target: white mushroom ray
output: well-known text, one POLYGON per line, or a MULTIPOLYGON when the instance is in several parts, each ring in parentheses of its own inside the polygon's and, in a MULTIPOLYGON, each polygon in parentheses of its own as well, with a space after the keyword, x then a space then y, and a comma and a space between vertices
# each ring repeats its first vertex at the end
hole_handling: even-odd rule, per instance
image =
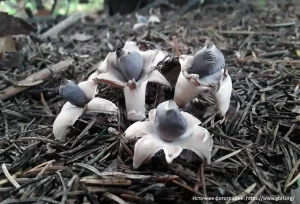
POLYGON ((135 145, 133 161, 133 167, 137 168, 144 162, 152 158, 159 150, 163 149, 167 163, 171 163, 176 157, 178 157, 184 149, 189 150, 197 154, 200 158, 208 163, 210 163, 213 141, 209 133, 205 128, 198 126, 201 122, 193 116, 185 112, 180 111, 187 121, 188 125, 187 131, 183 135, 171 142, 163 140, 156 129, 155 122, 156 109, 152 109, 149 113, 149 121, 140 122, 136 122, 129 127, 125 132, 125 137, 129 139, 139 138, 135 145))
MULTIPOLYGON (((133 78, 127 81, 125 77, 122 73, 118 68, 115 62, 116 58, 116 52, 110 52, 104 61, 101 65, 98 70, 103 71, 95 79, 96 81, 109 84, 115 87, 122 88, 124 93, 126 103, 127 119, 133 121, 137 121, 145 119, 145 99, 147 83, 149 82, 154 82, 162 84, 166 86, 171 87, 170 83, 167 80, 156 68, 157 64, 163 60, 164 60, 167 55, 167 53, 163 51, 155 50, 140 51, 135 43, 130 41, 125 43, 123 50, 126 51, 136 51, 142 56, 143 60, 143 65, 141 77, 137 80, 133 78)), ((128 61, 133 62, 133 59, 128 61)))
POLYGON ((113 103, 107 100, 98 97, 94 98, 97 91, 97 83, 91 79, 80 83, 78 85, 83 91, 86 95, 90 101, 86 105, 84 108, 78 107, 74 105, 73 106, 70 102, 66 102, 62 108, 61 111, 56 118, 53 124, 53 134, 57 140, 64 141, 69 131, 69 127, 72 126, 83 113, 93 115, 96 113, 103 113, 116 115, 118 111, 117 106, 113 103))
POLYGON ((179 74, 175 88, 174 100, 179 107, 183 107, 192 100, 199 95, 211 94, 214 99, 216 105, 222 116, 224 116, 228 110, 230 102, 231 95, 232 89, 232 82, 229 74, 227 69, 221 69, 220 73, 213 74, 199 79, 199 76, 196 74, 188 74, 187 69, 191 61, 191 56, 183 55, 180 58, 181 70, 180 74, 179 74), (208 83, 211 81, 220 81, 217 83, 208 83))

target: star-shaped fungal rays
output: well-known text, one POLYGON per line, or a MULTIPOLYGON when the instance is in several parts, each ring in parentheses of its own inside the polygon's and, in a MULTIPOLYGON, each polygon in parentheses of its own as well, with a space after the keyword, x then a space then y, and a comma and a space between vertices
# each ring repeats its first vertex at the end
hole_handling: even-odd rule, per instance
POLYGON ((216 107, 222 116, 226 116, 225 115, 229 108, 231 95, 232 91, 232 83, 230 75, 228 74, 228 70, 224 69, 225 64, 225 60, 223 55, 212 42, 208 44, 193 56, 186 55, 182 55, 178 58, 181 65, 181 71, 177 80, 175 91, 174 99, 176 103, 180 108, 184 106, 200 94, 203 95, 210 93, 214 99, 216 107))
POLYGON ((170 163, 181 154, 184 149, 196 153, 200 158, 208 163, 210 163, 213 141, 209 133, 205 128, 198 126, 201 122, 196 118, 188 113, 180 111, 174 101, 170 100, 159 104, 156 109, 152 109, 149 113, 149 121, 136 122, 129 127, 125 132, 125 137, 130 139, 135 137, 140 138, 135 144, 133 162, 133 167, 138 168, 143 162, 151 159, 159 150, 163 149, 167 163, 170 163))
POLYGON ((96 113, 103 113, 116 115, 118 111, 117 106, 108 100, 97 97, 95 97, 97 90, 97 83, 93 79, 96 74, 92 74, 87 81, 83 81, 77 85, 72 81, 68 80, 64 80, 59 90, 61 97, 67 101, 62 108, 61 111, 56 118, 53 124, 53 133, 56 139, 62 141, 66 139, 66 136, 69 131, 69 126, 72 126, 76 121, 83 113, 92 115, 96 113))
POLYGON ((118 48, 115 52, 110 52, 107 56, 103 63, 101 63, 98 69, 100 73, 95 79, 96 81, 109 84, 115 87, 122 88, 125 96, 127 119, 133 121, 142 120, 146 118, 145 111, 145 104, 146 86, 149 81, 159 83, 169 87, 171 86, 164 76, 156 69, 158 64, 165 59, 168 55, 165 51, 155 50, 140 51, 135 42, 127 41, 122 49, 118 48))

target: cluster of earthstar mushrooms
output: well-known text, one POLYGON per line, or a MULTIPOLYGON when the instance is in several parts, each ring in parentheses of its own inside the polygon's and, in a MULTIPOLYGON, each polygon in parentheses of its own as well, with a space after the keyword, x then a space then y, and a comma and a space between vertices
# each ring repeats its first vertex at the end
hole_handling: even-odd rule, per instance
POLYGON ((146 121, 146 112, 145 103, 146 87, 148 82, 155 82, 171 88, 170 84, 164 76, 158 71, 158 65, 168 57, 168 53, 158 49, 142 51, 135 42, 127 41, 122 48, 118 48, 115 52, 110 52, 94 73, 86 81, 76 84, 69 80, 64 80, 59 90, 60 95, 67 101, 62 108, 53 125, 53 133, 56 139, 64 141, 69 130, 69 126, 72 126, 81 115, 103 113, 116 115, 119 112, 117 106, 110 101, 96 97, 98 83, 104 83, 118 88, 122 88, 124 93, 127 116, 127 119, 134 122, 125 132, 124 136, 129 139, 140 138, 135 144, 133 162, 133 167, 137 168, 143 163, 151 159, 159 150, 163 149, 167 163, 171 163, 178 156, 188 159, 191 154, 195 153, 201 159, 208 164, 210 163, 213 140, 208 131, 204 128, 200 126, 201 121, 189 113, 179 110, 199 95, 208 94, 214 97, 215 109, 220 115, 225 116, 229 108, 230 100, 232 89, 232 82, 230 76, 225 68, 225 60, 223 55, 220 51, 213 43, 209 43, 200 50, 194 55, 179 55, 179 62, 181 66, 181 71, 178 77, 175 89, 174 99, 161 103, 156 108, 149 111, 148 118, 146 121))

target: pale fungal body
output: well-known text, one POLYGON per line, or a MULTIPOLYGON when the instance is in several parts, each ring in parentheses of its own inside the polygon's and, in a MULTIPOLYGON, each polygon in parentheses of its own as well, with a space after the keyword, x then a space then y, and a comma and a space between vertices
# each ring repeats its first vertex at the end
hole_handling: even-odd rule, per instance
POLYGON ((188 113, 179 110, 178 106, 176 105, 174 101, 170 100, 162 103, 158 105, 157 109, 152 109, 149 113, 149 121, 136 122, 129 127, 125 132, 125 137, 129 139, 136 138, 136 137, 140 139, 135 143, 133 162, 133 167, 137 168, 144 162, 151 159, 159 150, 163 149, 167 163, 170 163, 181 154, 184 149, 193 152, 206 163, 210 163, 213 141, 208 131, 205 128, 198 126, 202 123, 198 119, 188 113), (170 131, 173 127, 174 131, 170 131))
POLYGON ((93 115, 97 113, 103 113, 115 115, 117 114, 118 110, 117 106, 108 100, 96 97, 95 96, 97 92, 97 83, 93 79, 96 75, 92 74, 87 81, 83 81, 77 85, 73 82, 69 80, 64 80, 64 81, 60 88, 60 93, 65 100, 67 101, 64 105, 55 120, 53 124, 53 134, 57 140, 64 141, 69 131, 69 126, 72 126, 76 121, 83 113, 93 115), (83 102, 86 101, 86 103, 83 102))
POLYGON ((208 164, 210 163, 213 140, 209 132, 204 128, 200 126, 201 121, 189 113, 179 110, 200 94, 211 94, 215 102, 215 105, 221 115, 224 117, 229 108, 232 89, 232 82, 230 76, 225 68, 225 60, 223 54, 218 50, 214 44, 210 43, 200 50, 194 56, 182 55, 178 58, 181 65, 181 71, 176 82, 174 99, 161 103, 154 109, 150 110, 148 120, 144 121, 139 121, 146 118, 146 110, 145 101, 147 84, 149 81, 159 83, 171 88, 170 84, 166 79, 157 69, 157 65, 164 60, 168 56, 166 52, 155 49, 153 50, 141 51, 135 42, 127 41, 123 48, 119 48, 114 52, 110 52, 107 56, 105 60, 101 62, 96 72, 91 75, 87 81, 82 82, 77 85, 71 81, 65 80, 60 88, 60 93, 64 99, 68 101, 63 107, 60 114, 57 117, 53 125, 53 133, 57 139, 64 140, 69 129, 75 122, 83 113, 87 114, 104 113, 116 114, 118 110, 114 104, 107 100, 95 97, 97 90, 97 83, 105 83, 123 89, 125 100, 127 119, 135 122, 125 130, 125 137, 128 139, 138 138, 134 148, 133 167, 137 168, 142 165, 145 161, 149 161, 161 148, 165 154, 166 162, 171 163, 178 155, 189 161, 197 155, 202 161, 208 164))
POLYGON ((176 103, 180 108, 184 106, 200 94, 201 95, 210 94, 214 99, 215 104, 219 112, 224 117, 229 108, 230 101, 232 89, 232 83, 231 78, 226 69, 224 68, 225 64, 225 60, 223 54, 218 50, 214 44, 210 43, 204 47, 193 56, 186 55, 182 55, 178 58, 181 65, 181 71, 178 77, 177 82, 175 88, 175 92, 174 99, 176 103))
POLYGON ((107 56, 103 63, 99 65, 98 69, 100 73, 95 79, 96 81, 109 84, 118 88, 122 88, 124 93, 126 106, 127 118, 128 120, 135 121, 146 119, 145 110, 145 99, 147 83, 150 81, 162 84, 168 87, 171 87, 169 83, 166 79, 156 68, 159 62, 163 61, 166 57, 168 53, 158 50, 154 50, 140 51, 135 42, 127 41, 122 49, 118 48, 116 52, 110 52, 107 56))

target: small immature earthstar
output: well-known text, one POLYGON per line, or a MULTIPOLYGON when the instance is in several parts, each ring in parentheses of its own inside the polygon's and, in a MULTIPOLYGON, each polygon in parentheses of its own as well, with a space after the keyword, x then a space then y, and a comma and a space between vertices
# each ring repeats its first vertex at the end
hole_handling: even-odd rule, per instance
POLYGON ((169 100, 158 105, 156 109, 149 110, 149 121, 141 121, 133 123, 125 132, 125 137, 129 139, 140 138, 135 144, 133 162, 133 167, 138 168, 142 163, 151 159, 159 150, 163 149, 167 163, 170 163, 184 151, 182 150, 192 151, 208 164, 210 163, 213 140, 209 133, 205 128, 198 126, 201 122, 195 117, 186 112, 180 111, 174 100, 169 100))
POLYGON ((59 93, 63 99, 67 101, 62 108, 61 111, 56 118, 53 124, 53 134, 57 140, 64 141, 69 130, 69 126, 72 126, 76 121, 82 114, 86 114, 93 115, 99 113, 103 113, 115 115, 117 114, 118 110, 117 106, 111 102, 107 100, 101 98, 95 97, 97 90, 97 83, 92 79, 95 77, 95 73, 90 76, 88 80, 82 82, 77 85, 73 81, 64 79, 59 89, 59 93))
POLYGON ((186 55, 182 55, 178 58, 181 65, 181 71, 177 80, 175 88, 175 92, 174 99, 176 103, 180 108, 184 106, 200 94, 203 95, 210 93, 214 99, 216 107, 222 116, 226 116, 225 115, 229 108, 231 95, 232 91, 232 83, 231 78, 228 72, 225 68, 225 60, 223 55, 217 47, 213 43, 209 43, 195 54, 194 56, 186 55))
POLYGON ((146 88, 148 81, 162 84, 166 86, 171 87, 167 80, 157 69, 157 65, 169 55, 166 52, 158 50, 151 50, 143 51, 139 50, 137 44, 131 41, 125 43, 123 49, 119 48, 114 52, 109 53, 104 61, 99 65, 98 69, 100 73, 95 79, 96 81, 109 84, 115 87, 122 88, 125 96, 126 109, 127 113, 127 119, 131 121, 138 121, 146 118, 145 111, 145 102, 146 88))

